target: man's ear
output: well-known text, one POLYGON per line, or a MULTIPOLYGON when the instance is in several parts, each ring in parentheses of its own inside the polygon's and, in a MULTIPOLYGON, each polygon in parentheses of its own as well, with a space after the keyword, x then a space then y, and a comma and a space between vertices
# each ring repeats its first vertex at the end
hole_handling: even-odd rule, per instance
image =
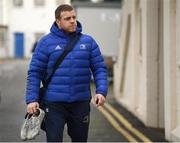
POLYGON ((56 23, 59 24, 60 22, 60 20, 58 19, 56 19, 56 23))
POLYGON ((56 23, 60 29, 60 20, 58 19, 56 19, 56 23))

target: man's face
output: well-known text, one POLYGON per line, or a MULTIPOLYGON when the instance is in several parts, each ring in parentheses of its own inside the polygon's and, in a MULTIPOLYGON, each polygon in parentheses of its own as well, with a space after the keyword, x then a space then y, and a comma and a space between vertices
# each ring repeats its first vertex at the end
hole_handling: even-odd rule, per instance
POLYGON ((61 13, 60 17, 56 20, 56 22, 59 28, 65 29, 64 30, 64 31, 69 33, 77 31, 76 30, 77 25, 76 18, 76 14, 74 10, 70 11, 65 11, 61 12, 61 13))

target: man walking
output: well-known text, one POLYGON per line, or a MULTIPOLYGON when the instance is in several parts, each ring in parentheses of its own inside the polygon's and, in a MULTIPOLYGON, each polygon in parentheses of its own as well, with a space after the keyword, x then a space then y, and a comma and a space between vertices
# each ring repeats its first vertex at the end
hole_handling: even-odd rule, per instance
POLYGON ((50 29, 50 33, 41 38, 38 43, 29 66, 27 81, 26 98, 27 108, 27 112, 31 114, 35 113, 39 106, 38 102, 39 96, 39 89, 41 81, 46 79, 51 74, 53 67, 57 60, 60 55, 64 52, 66 44, 77 34, 82 35, 72 50, 64 59, 55 72, 50 83, 49 84, 43 97, 43 100, 45 104, 45 118, 46 136, 48 142, 54 141, 59 142, 63 142, 63 135, 64 125, 67 124, 68 129, 68 133, 71 138, 72 142, 86 142, 88 137, 89 121, 90 104, 91 96, 90 84, 91 78, 91 72, 92 72, 96 86, 96 94, 94 97, 97 106, 103 106, 107 92, 108 85, 107 80, 107 70, 102 56, 99 48, 97 44, 94 39, 90 36, 81 33, 82 29, 81 24, 76 19, 76 15, 75 11, 71 5, 63 4, 58 7, 55 11, 55 21, 50 29))

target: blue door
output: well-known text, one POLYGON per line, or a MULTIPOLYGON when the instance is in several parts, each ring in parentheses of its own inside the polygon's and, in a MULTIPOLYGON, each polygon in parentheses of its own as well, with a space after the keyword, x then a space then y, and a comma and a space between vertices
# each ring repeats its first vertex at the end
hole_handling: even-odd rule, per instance
POLYGON ((15 44, 14 42, 15 50, 15 58, 23 58, 24 56, 24 34, 22 33, 16 33, 14 34, 14 38, 15 42, 14 40, 15 44))

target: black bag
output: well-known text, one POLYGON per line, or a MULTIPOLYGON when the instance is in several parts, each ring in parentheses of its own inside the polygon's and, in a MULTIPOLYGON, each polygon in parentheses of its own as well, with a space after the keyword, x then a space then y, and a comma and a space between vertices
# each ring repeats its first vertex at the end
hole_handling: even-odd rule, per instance
MULTIPOLYGON (((67 45, 66 44, 65 50, 62 55, 60 55, 53 68, 53 70, 51 74, 47 79, 48 80, 42 81, 42 85, 44 86, 40 87, 39 92, 39 101, 38 99, 39 107, 44 110, 45 110, 45 103, 43 102, 43 98, 46 92, 46 90, 53 76, 53 75, 66 56, 73 48, 77 42, 80 38, 81 34, 75 34, 75 35, 67 45)), ((46 131, 45 128, 45 119, 44 119, 41 125, 41 129, 45 131, 46 131)))
MULTIPOLYGON (((39 90, 39 99, 38 104, 39 102, 39 108, 40 108, 45 111, 45 103, 43 101, 43 99, 42 99, 46 91, 47 90, 43 87, 42 86, 39 90)), ((41 124, 41 129, 46 132, 45 122, 45 118, 44 118, 41 124)))
POLYGON ((39 100, 38 101, 40 109, 41 107, 44 111, 44 108, 43 97, 46 91, 46 89, 42 86, 41 88, 40 86, 39 93, 39 100))

